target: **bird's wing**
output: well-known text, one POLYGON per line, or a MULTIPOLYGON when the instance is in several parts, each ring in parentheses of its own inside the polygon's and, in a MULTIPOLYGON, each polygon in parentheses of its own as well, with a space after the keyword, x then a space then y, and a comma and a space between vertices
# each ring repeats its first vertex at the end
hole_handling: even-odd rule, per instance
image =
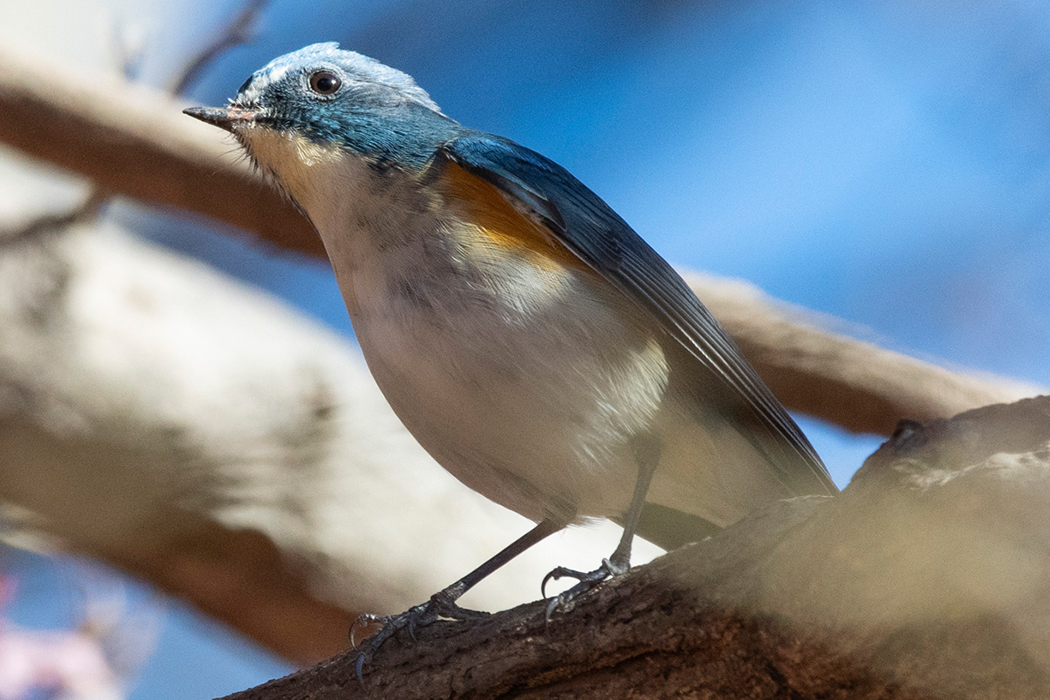
POLYGON ((720 398, 735 405, 721 407, 737 414, 751 429, 767 433, 770 439, 752 441, 764 454, 782 484, 794 495, 836 493, 828 472, 805 436, 713 317, 679 275, 647 243, 600 198, 559 165, 537 153, 508 140, 479 132, 470 132, 442 145, 436 157, 446 158, 473 175, 492 184, 518 212, 547 228, 555 239, 644 310, 725 388, 720 398))

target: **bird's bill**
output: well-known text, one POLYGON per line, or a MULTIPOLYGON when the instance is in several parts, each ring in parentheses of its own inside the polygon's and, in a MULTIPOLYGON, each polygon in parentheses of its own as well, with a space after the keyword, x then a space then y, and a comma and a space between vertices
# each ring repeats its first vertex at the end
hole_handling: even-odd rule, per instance
POLYGON ((239 125, 253 122, 260 112, 256 109, 246 109, 232 105, 224 107, 195 107, 184 109, 183 113, 207 123, 231 132, 239 125))

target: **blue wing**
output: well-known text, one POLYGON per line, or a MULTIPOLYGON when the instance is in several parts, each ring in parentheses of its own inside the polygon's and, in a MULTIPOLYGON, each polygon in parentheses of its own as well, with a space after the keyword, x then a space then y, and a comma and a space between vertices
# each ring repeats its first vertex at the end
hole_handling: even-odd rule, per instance
POLYGON ((781 482, 793 495, 833 493, 837 492, 824 465, 800 429, 681 277, 627 224, 608 205, 562 167, 539 154, 506 139, 478 132, 469 132, 443 145, 439 154, 494 185, 517 211, 543 224, 557 240, 649 314, 692 358, 690 371, 701 371, 696 383, 705 387, 722 387, 717 398, 720 410, 730 413, 753 433, 745 435, 765 456, 781 482))

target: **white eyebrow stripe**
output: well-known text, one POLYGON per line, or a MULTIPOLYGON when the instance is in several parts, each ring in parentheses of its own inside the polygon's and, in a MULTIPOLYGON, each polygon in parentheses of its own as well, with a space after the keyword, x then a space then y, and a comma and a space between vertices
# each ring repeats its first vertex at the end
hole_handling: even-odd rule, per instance
POLYGON ((267 77, 269 84, 280 80, 286 75, 290 68, 287 64, 282 66, 275 67, 268 72, 266 77, 267 77))
POLYGON ((282 79, 290 70, 291 66, 284 65, 271 68, 264 73, 254 78, 248 88, 243 94, 248 101, 256 100, 265 88, 274 83, 282 79))

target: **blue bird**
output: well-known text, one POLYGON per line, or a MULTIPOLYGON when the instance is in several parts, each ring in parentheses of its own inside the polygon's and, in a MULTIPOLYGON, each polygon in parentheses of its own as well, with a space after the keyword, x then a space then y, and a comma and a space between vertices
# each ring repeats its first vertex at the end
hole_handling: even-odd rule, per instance
POLYGON ((466 590, 525 549, 567 525, 602 516, 623 524, 623 537, 612 555, 592 572, 555 568, 543 581, 571 576, 579 583, 550 602, 547 615, 611 576, 628 571, 634 533, 669 549, 702 537, 779 498, 837 492, 826 469, 799 428, 680 276, 602 200, 558 164, 509 140, 467 128, 447 117, 410 76, 330 42, 283 55, 249 77, 227 107, 187 109, 185 113, 231 132, 260 170, 309 218, 324 242, 364 356, 381 390, 405 426, 439 463, 467 486, 539 524, 464 578, 404 614, 379 619, 385 623, 361 655, 358 668, 395 631, 444 617, 471 617, 454 603, 466 590))

